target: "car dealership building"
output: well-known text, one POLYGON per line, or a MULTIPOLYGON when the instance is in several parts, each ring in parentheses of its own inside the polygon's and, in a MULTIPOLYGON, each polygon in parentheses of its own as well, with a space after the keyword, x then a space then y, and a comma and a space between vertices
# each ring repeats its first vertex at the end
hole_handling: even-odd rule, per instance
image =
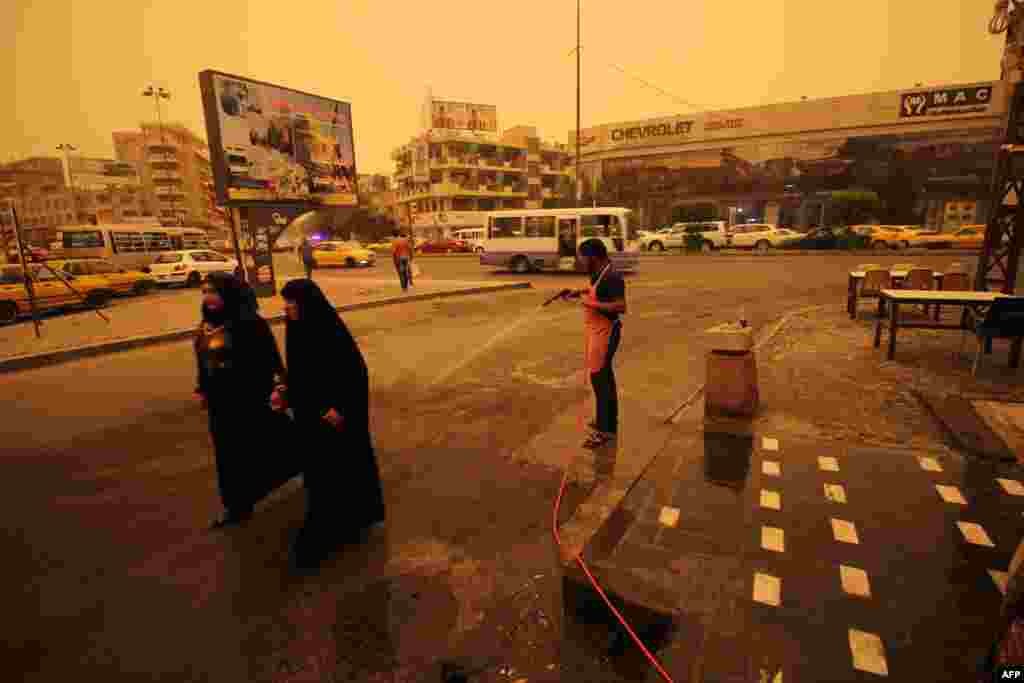
MULTIPOLYGON (((600 203, 627 206, 637 211, 641 226, 659 227, 678 219, 702 220, 711 213, 734 222, 767 222, 789 227, 842 224, 851 220, 850 203, 858 203, 858 222, 918 224, 947 229, 987 221, 989 188, 996 141, 1002 134, 1006 102, 1003 82, 986 82, 847 96, 604 125, 582 130, 580 173, 584 195, 600 203)), ((572 131, 569 150, 576 152, 572 131)))

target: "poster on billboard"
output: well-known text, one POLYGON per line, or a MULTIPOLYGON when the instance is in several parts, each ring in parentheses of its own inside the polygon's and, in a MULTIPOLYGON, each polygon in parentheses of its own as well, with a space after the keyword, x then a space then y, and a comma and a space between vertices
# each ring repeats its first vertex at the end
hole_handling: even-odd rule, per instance
POLYGON ((81 188, 104 188, 112 186, 124 187, 141 185, 137 169, 134 164, 110 159, 78 157, 69 157, 71 186, 81 188))
POLYGON ((358 194, 350 103, 330 99, 240 77, 208 70, 200 73, 199 78, 218 200, 225 204, 294 203, 328 206, 357 206, 358 194))
POLYGON ((435 129, 448 130, 464 130, 497 133, 497 111, 494 105, 453 102, 431 99, 430 104, 430 113, 431 127, 435 129))
POLYGON ((307 212, 304 207, 292 205, 264 205, 251 207, 242 210, 243 224, 246 241, 252 245, 252 260, 248 280, 259 298, 270 297, 276 295, 276 280, 273 259, 273 249, 281 234, 285 232, 295 219, 307 212))

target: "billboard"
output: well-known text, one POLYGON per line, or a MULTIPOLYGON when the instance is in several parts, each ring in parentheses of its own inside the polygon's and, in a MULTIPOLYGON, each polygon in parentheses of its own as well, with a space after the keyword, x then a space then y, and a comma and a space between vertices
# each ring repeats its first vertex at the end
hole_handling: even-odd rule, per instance
POLYGON ((72 186, 82 188, 104 188, 112 186, 140 186, 140 181, 137 169, 134 164, 110 159, 78 157, 69 157, 70 175, 72 186))
POLYGON ((451 130, 464 130, 497 133, 497 114, 496 107, 492 105, 454 102, 430 99, 430 127, 434 129, 451 130))
POLYGON ((950 88, 930 91, 906 93, 901 96, 900 116, 904 118, 912 117, 983 113, 988 111, 992 98, 992 87, 988 85, 977 87, 950 88))
POLYGON ((218 200, 224 204, 297 203, 330 206, 357 206, 358 194, 350 104, 244 78, 207 70, 200 73, 199 78, 218 200))

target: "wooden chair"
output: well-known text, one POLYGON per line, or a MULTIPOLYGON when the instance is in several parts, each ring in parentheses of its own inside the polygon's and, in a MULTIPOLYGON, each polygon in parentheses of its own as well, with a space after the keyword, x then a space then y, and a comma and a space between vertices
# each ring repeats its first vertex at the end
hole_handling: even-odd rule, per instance
POLYGON ((909 271, 918 267, 914 264, 906 263, 892 265, 890 269, 892 271, 909 271))
MULTIPOLYGON (((877 270, 882 269, 882 266, 879 264, 870 263, 872 264, 858 264, 855 270, 858 272, 865 272, 872 270, 877 270)), ((863 284, 863 280, 860 280, 857 284, 858 293, 863 284)))
MULTIPOLYGON (((1007 338, 1012 339, 1009 361, 1009 368, 1019 368, 1022 345, 1024 341, 1024 297, 1008 297, 995 300, 981 320, 976 322, 972 331, 977 341, 977 347, 971 375, 976 375, 983 349, 987 351, 991 350, 991 340, 999 338, 1007 338)), ((966 333, 962 339, 966 340, 966 333)))
MULTIPOLYGON (((963 271, 947 270, 944 275, 941 286, 941 291, 972 291, 969 274, 963 271)), ((934 321, 939 321, 941 305, 937 304, 934 307, 934 321)))
MULTIPOLYGON (((915 267, 909 270, 901 285, 901 289, 926 290, 931 290, 935 288, 935 280, 933 271, 929 269, 915 267)), ((922 307, 926 316, 928 313, 928 305, 926 304, 922 307)))
MULTIPOLYGON (((859 296, 863 298, 876 298, 879 300, 878 309, 878 316, 882 317, 885 312, 884 302, 881 298, 881 289, 892 289, 892 279, 889 271, 885 269, 879 268, 866 271, 859 296)), ((856 301, 855 299, 852 312, 853 317, 856 318, 856 301)))

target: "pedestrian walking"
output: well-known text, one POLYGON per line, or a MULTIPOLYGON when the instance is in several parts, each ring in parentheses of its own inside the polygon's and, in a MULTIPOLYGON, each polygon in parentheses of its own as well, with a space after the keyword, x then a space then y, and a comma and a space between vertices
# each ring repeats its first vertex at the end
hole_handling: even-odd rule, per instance
POLYGON ((194 344, 198 369, 196 397, 208 411, 209 427, 215 452, 218 486, 226 514, 210 527, 216 529, 245 522, 251 517, 255 504, 268 492, 271 467, 262 455, 271 439, 279 435, 274 432, 283 428, 281 417, 273 412, 268 401, 276 384, 284 380, 284 366, 274 338, 267 322, 259 316, 253 305, 254 298, 239 279, 230 274, 211 273, 203 284, 202 321, 194 344), (249 444, 260 444, 259 450, 253 450, 249 444))
POLYGON ((284 400, 294 413, 296 427, 305 452, 304 481, 307 493, 306 519, 294 546, 294 560, 299 567, 316 567, 340 543, 357 540, 368 529, 385 518, 383 494, 369 426, 369 378, 366 363, 351 333, 317 285, 310 280, 292 280, 282 290, 286 314, 286 353, 288 376, 284 400))
POLYGON ((393 235, 392 250, 393 262, 398 273, 402 291, 406 292, 408 288, 413 286, 412 271, 412 266, 413 250, 408 240, 396 230, 393 235))
POLYGON ((618 431, 618 397, 613 361, 621 340, 621 316, 627 312, 624 278, 613 269, 604 243, 597 239, 588 239, 579 246, 580 258, 590 277, 590 287, 572 292, 573 297, 582 297, 581 303, 584 308, 586 363, 595 397, 596 409, 596 419, 589 424, 591 432, 583 445, 589 449, 595 449, 615 439, 618 431))
POLYGON ((312 280, 313 275, 313 271, 316 265, 312 244, 309 238, 305 237, 301 245, 301 256, 305 270, 306 275, 306 279, 312 280))

